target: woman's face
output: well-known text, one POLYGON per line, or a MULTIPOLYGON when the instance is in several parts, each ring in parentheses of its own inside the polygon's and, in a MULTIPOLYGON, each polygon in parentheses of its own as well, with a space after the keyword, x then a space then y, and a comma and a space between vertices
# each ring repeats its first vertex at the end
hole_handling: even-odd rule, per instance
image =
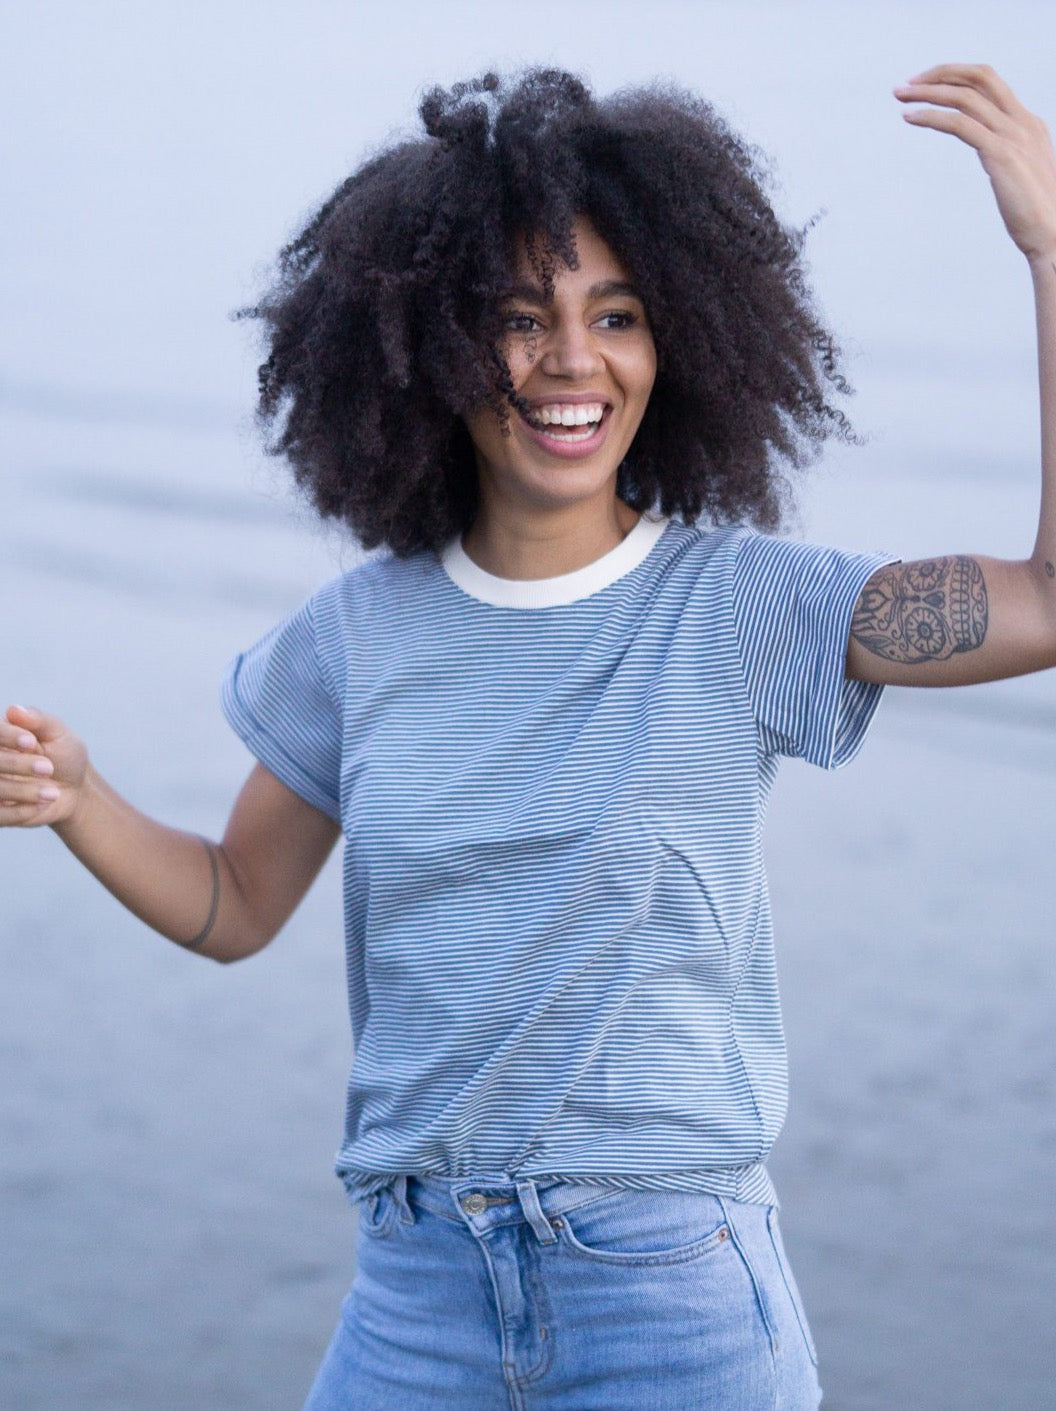
POLYGON ((511 407, 505 432, 499 415, 488 407, 465 417, 476 451, 483 509, 495 497, 527 507, 556 509, 582 500, 615 498, 616 474, 641 422, 656 376, 656 351, 642 300, 631 283, 630 276, 589 222, 580 218, 574 226, 579 268, 556 267, 552 299, 547 300, 523 244, 504 311, 506 332, 503 349, 516 391, 527 401, 531 413, 526 417, 511 407))

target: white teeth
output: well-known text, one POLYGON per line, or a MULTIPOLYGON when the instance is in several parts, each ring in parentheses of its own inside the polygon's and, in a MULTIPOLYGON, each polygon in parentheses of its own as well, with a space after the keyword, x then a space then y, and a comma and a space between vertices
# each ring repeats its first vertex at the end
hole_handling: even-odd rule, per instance
POLYGON ((604 413, 604 404, 590 404, 568 405, 556 404, 540 408, 534 411, 531 419, 540 426, 561 425, 566 427, 583 426, 600 422, 604 413))
POLYGON ((589 439, 595 434, 596 427, 592 425, 585 427, 572 429, 563 433, 560 437, 554 436, 553 439, 562 441, 564 443, 582 441, 589 439))

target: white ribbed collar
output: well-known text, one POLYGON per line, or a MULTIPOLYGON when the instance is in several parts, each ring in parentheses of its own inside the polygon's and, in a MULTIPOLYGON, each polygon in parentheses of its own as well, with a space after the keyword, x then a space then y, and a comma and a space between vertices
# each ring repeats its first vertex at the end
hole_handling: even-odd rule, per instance
POLYGON ((669 519, 645 513, 641 515, 636 525, 616 547, 598 559, 578 570, 551 578, 531 580, 514 580, 493 575, 483 570, 466 554, 459 536, 449 542, 440 555, 441 563, 449 578, 469 596, 494 606, 514 608, 545 608, 569 605, 588 597, 607 587, 637 567, 647 556, 666 530, 669 519))

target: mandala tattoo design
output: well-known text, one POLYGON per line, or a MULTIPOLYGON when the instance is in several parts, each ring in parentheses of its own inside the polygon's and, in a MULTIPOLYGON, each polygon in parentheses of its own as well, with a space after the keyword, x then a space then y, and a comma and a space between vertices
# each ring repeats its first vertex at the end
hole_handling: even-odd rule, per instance
POLYGON ((870 652, 890 661, 907 664, 941 661, 957 653, 974 650, 983 644, 988 624, 988 603, 984 575, 975 558, 960 555, 883 568, 867 585, 857 605, 851 625, 852 636, 870 652))

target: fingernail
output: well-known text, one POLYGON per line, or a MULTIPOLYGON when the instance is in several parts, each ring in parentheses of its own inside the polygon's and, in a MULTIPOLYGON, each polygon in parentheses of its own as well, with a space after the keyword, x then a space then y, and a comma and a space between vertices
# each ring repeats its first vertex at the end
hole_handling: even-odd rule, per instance
POLYGON ((46 758, 41 758, 34 761, 32 768, 34 773, 38 775, 52 775, 54 772, 54 766, 50 760, 46 758))
POLYGON ((38 798, 42 801, 53 801, 59 798, 60 792, 58 788, 49 785, 41 788, 38 792, 38 798))
POLYGON ((28 750, 36 748, 37 742, 35 737, 29 734, 23 734, 18 737, 16 743, 19 748, 28 750))

